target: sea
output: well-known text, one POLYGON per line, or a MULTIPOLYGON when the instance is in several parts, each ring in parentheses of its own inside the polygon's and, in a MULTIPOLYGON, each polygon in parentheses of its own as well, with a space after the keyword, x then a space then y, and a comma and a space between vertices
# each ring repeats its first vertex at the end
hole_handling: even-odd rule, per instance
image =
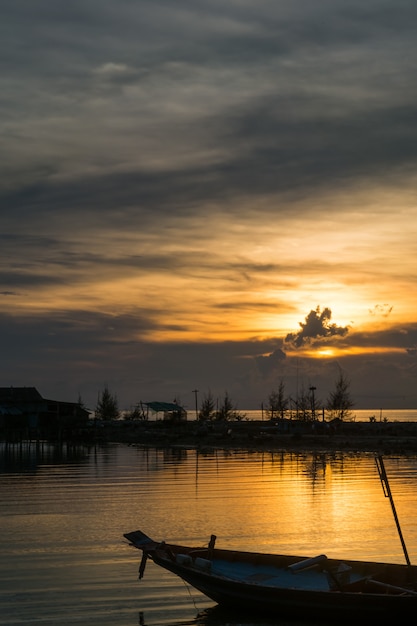
MULTIPOLYGON (((409 421, 413 422, 417 421, 417 409, 396 409, 390 410, 379 408, 373 409, 353 409, 351 417, 349 419, 360 422, 373 420, 380 421, 396 422, 397 421, 409 421)), ((244 410, 240 413, 244 414, 246 419, 253 420, 267 420, 268 418, 265 410, 244 410)))
MULTIPOLYGON (((143 579, 138 581, 139 551, 128 545, 122 534, 140 529, 156 540, 204 546, 215 533, 218 547, 313 556, 319 554, 341 559, 359 559, 405 563, 405 555, 389 500, 385 497, 373 454, 342 452, 321 453, 269 451, 157 449, 116 443, 90 446, 23 442, 18 444, 0 444, 0 626, 92 626, 267 626, 301 626, 300 622, 288 622, 279 616, 267 621, 255 606, 253 614, 241 614, 238 609, 227 612, 171 574, 148 561, 143 579)), ((417 456, 386 455, 384 460, 399 523, 410 561, 417 564, 417 456)))

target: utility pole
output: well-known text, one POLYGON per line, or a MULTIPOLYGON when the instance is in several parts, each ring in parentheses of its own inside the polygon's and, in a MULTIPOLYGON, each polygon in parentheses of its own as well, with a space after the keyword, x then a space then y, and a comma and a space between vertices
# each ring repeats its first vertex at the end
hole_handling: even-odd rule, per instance
POLYGON ((315 395, 316 387, 314 386, 312 386, 309 388, 311 392, 311 404, 312 416, 313 422, 315 419, 315 395))
POLYGON ((195 389, 192 391, 195 395, 195 406, 196 420, 198 420, 198 389, 195 389))

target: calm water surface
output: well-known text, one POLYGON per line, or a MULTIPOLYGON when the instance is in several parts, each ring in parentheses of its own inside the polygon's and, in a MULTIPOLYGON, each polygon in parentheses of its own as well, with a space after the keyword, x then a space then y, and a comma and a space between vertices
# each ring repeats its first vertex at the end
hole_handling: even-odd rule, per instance
MULTIPOLYGON (((384 496, 372 455, 341 453, 328 455, 283 453, 213 451, 206 454, 182 450, 163 451, 123 445, 72 449, 47 446, 5 446, 0 443, 0 603, 0 625, 36 624, 145 626, 194 624, 198 626, 220 626, 236 624, 268 624, 266 620, 223 613, 209 600, 183 583, 180 579, 148 562, 144 579, 136 580, 140 554, 123 540, 123 533, 140 528, 155 539, 206 545, 212 533, 217 534, 217 546, 259 551, 284 552, 308 556, 323 553, 330 557, 378 560, 401 563, 405 561, 389 502, 384 496)), ((385 457, 385 464, 411 563, 417 563, 417 529, 414 522, 417 509, 417 458, 385 457)))

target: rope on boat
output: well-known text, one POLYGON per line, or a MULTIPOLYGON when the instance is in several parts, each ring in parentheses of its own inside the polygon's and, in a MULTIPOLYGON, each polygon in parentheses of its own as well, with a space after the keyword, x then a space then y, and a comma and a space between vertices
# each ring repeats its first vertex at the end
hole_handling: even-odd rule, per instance
POLYGON ((197 605, 194 597, 191 592, 191 588, 189 584, 183 579, 181 578, 182 581, 188 592, 188 594, 192 601, 195 610, 198 611, 199 609, 197 605))

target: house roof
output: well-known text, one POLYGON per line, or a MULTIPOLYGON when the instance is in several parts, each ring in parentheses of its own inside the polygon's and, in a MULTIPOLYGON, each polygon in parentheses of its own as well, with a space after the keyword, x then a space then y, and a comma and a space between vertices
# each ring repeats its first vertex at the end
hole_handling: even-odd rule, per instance
POLYGON ((180 411, 185 411, 185 409, 179 405, 175 403, 170 403, 164 402, 154 401, 152 402, 148 402, 142 403, 146 406, 155 412, 159 412, 163 411, 165 412, 180 411))
POLYGON ((40 408, 50 404, 55 404, 68 410, 74 407, 78 413, 82 412, 88 415, 90 412, 78 403, 72 402, 66 402, 47 399, 42 397, 35 387, 0 387, 0 408, 1 406, 3 411, 7 406, 8 414, 12 414, 10 408, 13 407, 26 411, 29 407, 32 410, 39 410, 40 408))
POLYGON ((43 400, 42 396, 39 393, 35 387, 0 387, 0 403, 14 402, 38 402, 43 400))

